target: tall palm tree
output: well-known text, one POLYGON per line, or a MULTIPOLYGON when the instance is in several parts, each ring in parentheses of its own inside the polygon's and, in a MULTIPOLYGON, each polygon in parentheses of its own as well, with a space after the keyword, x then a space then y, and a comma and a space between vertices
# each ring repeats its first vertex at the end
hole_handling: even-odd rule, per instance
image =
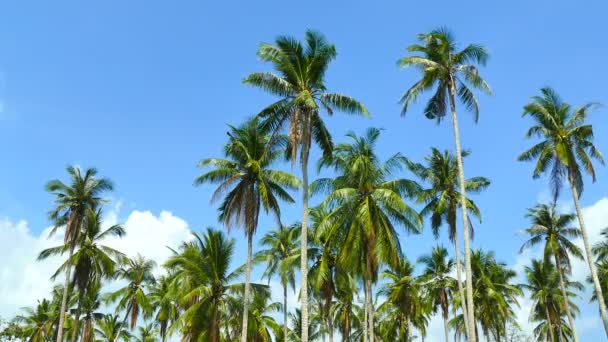
MULTIPOLYGON (((429 184, 428 187, 419 192, 418 200, 425 205, 420 212, 421 216, 429 216, 432 230, 436 238, 439 236, 439 230, 443 223, 447 223, 449 239, 454 245, 456 264, 457 283, 461 303, 466 303, 462 279, 462 268, 459 243, 459 236, 456 222, 458 208, 460 204, 459 181, 459 171, 456 157, 448 151, 441 152, 435 148, 431 148, 431 154, 425 157, 425 164, 408 162, 408 168, 421 180, 429 184)), ((465 180, 465 189, 467 193, 479 193, 490 185, 490 180, 484 177, 474 177, 465 180)), ((481 214, 479 209, 471 199, 466 198, 468 212, 481 221, 481 214)), ((471 240, 473 236, 473 229, 470 219, 468 220, 471 240)), ((461 155, 465 157, 469 155, 469 151, 463 151, 461 155)), ((463 316, 466 327, 468 320, 467 315, 463 316)))
POLYGON ((342 341, 349 342, 353 339, 352 332, 360 328, 364 324, 358 319, 361 314, 362 308, 355 303, 355 296, 358 292, 358 289, 356 281, 352 274, 339 273, 336 282, 336 291, 335 296, 336 300, 332 307, 332 318, 335 322, 335 324, 342 337, 342 341))
POLYGON ((283 289, 283 334, 284 342, 287 342, 288 336, 287 298, 289 286, 295 291, 295 270, 298 266, 300 252, 299 247, 299 232, 301 228, 299 224, 294 224, 290 226, 282 226, 265 234, 260 241, 260 244, 266 248, 257 253, 255 257, 256 261, 265 262, 266 266, 262 278, 267 278, 269 283, 273 276, 278 275, 283 289))
POLYGON ((134 330, 140 314, 147 318, 152 314, 152 306, 146 288, 155 282, 153 271, 156 265, 154 261, 148 259, 138 254, 135 258, 126 260, 115 273, 116 278, 128 282, 125 286, 107 295, 106 301, 112 303, 118 301, 116 308, 116 312, 125 311, 125 315, 123 321, 125 324, 129 318, 129 327, 130 331, 134 330))
POLYGON ((99 311, 98 311, 102 303, 100 297, 101 282, 97 281, 90 285, 86 294, 81 301, 81 312, 83 316, 83 329, 81 342, 94 342, 94 324, 105 316, 99 311))
MULTIPOLYGON (((50 234, 51 235, 55 234, 59 227, 65 226, 64 239, 64 244, 69 245, 69 250, 68 259, 71 259, 82 229, 82 223, 89 209, 96 209, 104 201, 100 196, 103 192, 113 190, 113 183, 108 178, 97 178, 97 169, 93 168, 86 169, 83 173, 79 167, 69 165, 66 169, 71 181, 67 184, 57 179, 51 180, 46 185, 46 190, 55 196, 54 207, 49 213, 49 217, 55 225, 50 234)), ((68 264, 65 270, 66 275, 63 290, 62 303, 60 312, 57 336, 56 342, 63 342, 63 331, 65 316, 69 294, 72 264, 68 264)))
POLYGON ((328 241, 333 241, 338 244, 338 263, 352 270, 360 271, 363 276, 367 301, 366 306, 368 314, 367 329, 371 342, 373 342, 374 318, 372 300, 372 284, 376 282, 379 268, 382 264, 397 267, 402 256, 401 247, 395 225, 402 225, 407 232, 418 233, 421 228, 421 218, 404 200, 404 196, 414 196, 419 189, 418 183, 405 179, 391 179, 395 172, 404 167, 405 158, 397 153, 384 162, 380 161, 375 153, 375 146, 381 130, 370 128, 362 138, 351 132, 347 135, 353 142, 336 145, 333 156, 321 159, 320 165, 331 165, 339 175, 335 178, 322 178, 315 181, 311 187, 313 193, 326 191, 330 193, 323 203, 333 212, 328 216, 329 224, 320 224, 328 241))
POLYGON ((195 179, 195 184, 201 184, 209 182, 220 184, 213 195, 212 200, 216 200, 223 196, 222 203, 219 209, 219 218, 226 227, 239 226, 244 228, 248 247, 245 280, 244 311, 241 338, 241 342, 247 342, 248 307, 249 300, 252 253, 252 240, 257 228, 260 209, 264 208, 266 212, 271 211, 280 223, 280 211, 278 199, 291 203, 295 202, 285 189, 296 190, 300 185, 300 181, 294 176, 286 172, 270 169, 271 164, 282 154, 283 139, 274 139, 268 134, 268 128, 260 126, 258 118, 249 120, 239 127, 230 126, 229 141, 223 150, 227 159, 221 159, 211 158, 202 160, 198 166, 214 168, 195 179))
MULTIPOLYGON (((78 297, 77 308, 74 314, 74 327, 71 340, 74 342, 79 334, 79 324, 81 301, 87 296, 91 286, 105 278, 111 278, 114 274, 116 263, 121 261, 125 258, 124 254, 110 247, 100 244, 102 240, 108 237, 121 237, 125 235, 125 229, 120 225, 114 225, 106 229, 102 229, 102 214, 101 209, 88 208, 82 222, 82 230, 79 234, 77 244, 72 254, 57 270, 52 276, 53 280, 60 274, 67 271, 68 267, 73 268, 73 283, 78 292, 78 297)), ((60 255, 73 248, 71 244, 66 244, 49 248, 42 251, 38 256, 38 260, 44 260, 52 256, 60 255)))
MULTIPOLYGON (((453 36, 446 28, 439 28, 425 34, 418 34, 419 44, 410 45, 407 50, 415 55, 402 58, 397 62, 400 67, 415 67, 422 71, 422 78, 406 91, 399 102, 403 104, 402 115, 406 113, 410 104, 414 103, 421 94, 435 87, 434 93, 424 108, 424 115, 429 119, 436 120, 438 125, 446 115, 447 109, 449 104, 454 135, 460 192, 460 204, 463 223, 465 256, 465 267, 467 279, 471 277, 470 253, 470 245, 469 226, 467 212, 465 178, 462 158, 460 136, 456 108, 456 97, 470 111, 474 114, 476 122, 479 115, 479 107, 477 99, 470 88, 474 88, 489 94, 493 93, 489 86, 480 75, 476 65, 485 65, 489 56, 486 50, 483 46, 472 44, 459 51, 453 36)), ((475 341, 473 299, 473 289, 468 285, 467 290, 466 306, 468 313, 468 336, 470 341, 475 341)))
POLYGON ((125 323, 116 315, 109 314, 100 319, 97 323, 97 328, 95 329, 96 335, 104 341, 116 341, 121 338, 124 341, 130 341, 131 336, 125 323))
POLYGON ((589 103, 574 109, 567 103, 562 101, 558 95, 553 89, 547 87, 541 89, 541 95, 533 97, 531 102, 524 107, 524 116, 530 116, 534 122, 533 126, 527 131, 526 138, 538 137, 543 140, 520 155, 517 160, 524 161, 536 160, 536 164, 533 174, 533 178, 538 178, 542 174, 549 171, 554 199, 558 196, 565 177, 569 183, 582 235, 586 257, 596 291, 599 298, 599 309, 606 335, 608 336, 608 316, 601 286, 598 278, 590 243, 580 205, 579 199, 583 191, 583 172, 590 174, 594 182, 596 178, 592 158, 604 164, 603 156, 593 142, 593 128, 587 121, 588 114, 595 104, 589 103))
POLYGON ((526 229, 525 232, 532 237, 521 246, 520 253, 525 249, 536 245, 544 241, 544 255, 546 263, 552 257, 556 267, 556 271, 559 276, 559 283, 561 291, 565 313, 566 313, 574 341, 578 341, 573 317, 569 307, 569 301, 564 281, 564 275, 571 273, 570 255, 576 258, 583 259, 582 251, 569 239, 579 238, 581 234, 580 228, 570 226, 576 217, 574 214, 559 214, 555 208, 555 203, 551 206, 544 204, 540 204, 529 210, 527 216, 532 222, 532 226, 526 229))
POLYGON ((397 267, 387 270, 382 273, 382 278, 387 282, 379 292, 386 297, 386 301, 380 306, 379 311, 388 316, 380 321, 387 323, 391 328, 386 330, 382 340, 394 340, 409 341, 413 335, 412 330, 415 322, 427 313, 424 299, 422 282, 413 274, 414 270, 414 266, 407 261, 404 257, 397 267), (386 332, 391 332, 387 336, 386 332))
POLYGON ((160 276, 149 288, 148 297, 152 306, 156 312, 155 319, 159 327, 159 334, 162 341, 165 341, 167 334, 167 330, 171 323, 175 321, 179 315, 178 293, 176 283, 175 274, 170 272, 169 274, 160 276))
POLYGON ((324 111, 330 116, 335 111, 368 115, 367 109, 355 99, 342 94, 328 92, 325 83, 325 74, 330 63, 337 55, 335 46, 329 43, 322 34, 309 30, 305 32, 305 45, 293 37, 281 36, 276 39, 274 44, 261 44, 257 55, 264 61, 272 64, 276 72, 258 72, 245 77, 244 82, 281 98, 262 110, 259 115, 269 127, 277 131, 285 129, 289 132, 287 149, 293 164, 298 156, 301 166, 303 186, 303 210, 301 238, 301 306, 303 331, 302 342, 308 342, 307 330, 308 322, 307 264, 308 210, 308 162, 311 145, 313 140, 319 145, 326 156, 332 154, 332 141, 331 136, 322 119, 320 112, 324 111))
MULTIPOLYGON (((281 332, 281 327, 271 315, 282 310, 281 303, 272 301, 272 294, 269 287, 265 286, 259 287, 257 291, 253 291, 251 303, 248 307, 250 316, 247 341, 260 342, 273 342, 272 336, 277 332, 281 332)), ((230 313, 234 313, 228 318, 230 327, 240 327, 241 323, 240 318, 243 313, 243 300, 241 295, 229 297, 228 304, 230 313)))
MULTIPOLYGON (((228 295, 243 292, 243 283, 232 283, 243 274, 245 265, 231 271, 229 270, 234 252, 234 239, 228 239, 223 232, 208 228, 204 235, 194 234, 194 241, 184 243, 178 252, 165 263, 165 267, 174 270, 178 286, 179 300, 185 311, 177 319, 175 325, 183 329, 183 338, 192 341, 205 341, 220 342, 221 322, 228 321, 226 316, 228 295)), ((254 290, 261 285, 251 284, 254 290)))
POLYGON ((419 258, 418 262, 423 264, 425 268, 422 276, 424 285, 431 299, 431 304, 435 312, 439 306, 441 310, 444 325, 445 341, 449 341, 449 332, 448 321, 449 307, 455 283, 454 279, 450 275, 454 268, 454 261, 450 258, 446 249, 442 246, 435 246, 430 255, 425 255, 419 258))
POLYGON ((42 342, 49 341, 53 336, 53 328, 55 324, 55 320, 59 312, 59 308, 54 306, 51 301, 44 299, 40 301, 34 309, 30 308, 23 308, 24 314, 16 316, 15 322, 20 323, 24 335, 28 338, 28 341, 35 342, 42 342))
POLYGON ((523 284, 523 288, 529 291, 533 304, 530 319, 536 322, 540 322, 535 330, 535 334, 539 340, 549 338, 551 341, 566 340, 573 338, 571 327, 561 321, 565 311, 564 302, 569 301, 573 311, 579 312, 577 306, 569 300, 576 296, 569 288, 582 288, 581 284, 577 282, 571 282, 566 279, 564 283, 567 290, 567 297, 563 298, 563 292, 558 288, 560 280, 558 272, 550 260, 545 261, 537 260, 532 260, 531 265, 525 267, 526 284, 523 284))

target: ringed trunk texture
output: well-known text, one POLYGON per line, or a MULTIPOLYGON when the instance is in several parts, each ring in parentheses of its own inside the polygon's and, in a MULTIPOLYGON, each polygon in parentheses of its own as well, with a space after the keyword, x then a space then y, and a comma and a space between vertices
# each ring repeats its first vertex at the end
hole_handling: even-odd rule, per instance
POLYGON ((603 324, 606 336, 608 337, 608 316, 606 310, 606 306, 603 295, 594 261, 594 257, 592 253, 586 228, 579 201, 579 195, 577 190, 571 177, 569 180, 578 219, 583 238, 584 246, 586 257, 591 273, 592 278, 595 288, 600 314, 603 324))
POLYGON ((468 330, 469 332, 468 317, 467 304, 465 296, 465 293, 462 281, 462 266, 459 245, 459 238, 457 230, 457 226, 454 229, 455 234, 454 238, 455 254, 456 261, 457 281, 458 289, 461 302, 461 305, 465 327, 464 331, 467 339, 468 339, 468 330))
POLYGON ((572 332, 573 341, 578 342, 578 337, 576 331, 573 317, 570 309, 568 296, 567 293, 563 277, 563 270, 561 266, 560 258, 557 252, 554 256, 555 256, 555 261, 559 276, 561 292, 564 299, 564 306, 568 319, 570 328, 572 332))
POLYGON ((307 231, 309 211, 308 204, 308 178, 307 161, 303 160, 302 163, 303 191, 303 215, 301 229, 301 261, 301 284, 300 288, 301 306, 302 331, 301 342, 308 342, 308 291, 307 287, 308 281, 307 245, 307 231))
POLYGON ((548 308, 545 304, 545 311, 547 319, 548 325, 549 334, 551 341, 552 342, 556 342, 553 330, 553 327, 548 309, 548 308))
POLYGON ((284 342, 288 342, 288 334, 287 313, 287 284, 283 284, 283 297, 284 295, 283 302, 283 324, 284 342))
POLYGON ((244 299, 243 313, 243 317, 241 337, 241 342, 247 342, 248 313, 250 290, 251 265, 252 259, 252 235, 253 229, 247 235, 247 246, 248 244, 246 267, 246 276, 243 301, 244 299))
POLYGON ((460 187, 460 201, 461 213, 463 224, 464 249, 465 253, 465 272, 467 280, 466 285, 466 291, 468 323, 468 337, 470 341, 476 341, 476 337, 474 311, 473 290, 472 283, 471 256, 469 227, 466 200, 466 194, 464 170, 462 158, 458 123, 455 105, 455 95, 456 91, 453 79, 450 85, 450 102, 452 122, 453 127, 457 161, 460 187))
MULTIPOLYGON (((69 289, 71 272, 72 268, 71 263, 68 263, 66 270, 66 274, 63 291, 61 309, 58 323, 57 342, 63 342, 63 329, 65 321, 65 313, 67 309, 67 302, 69 293, 69 289)), ((75 246, 73 243, 70 248, 68 261, 72 259, 75 246)))

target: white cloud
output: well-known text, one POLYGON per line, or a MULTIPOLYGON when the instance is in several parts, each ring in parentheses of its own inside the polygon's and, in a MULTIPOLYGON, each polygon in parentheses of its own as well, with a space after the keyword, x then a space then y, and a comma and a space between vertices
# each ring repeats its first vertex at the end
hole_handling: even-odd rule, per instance
MULTIPOLYGON (((0 219, 0 280, 0 316, 8 318, 14 316, 21 307, 34 305, 36 301, 48 295, 53 285, 48 279, 58 267, 60 260, 56 258, 39 262, 35 258, 42 249, 62 244, 62 236, 61 232, 47 240, 49 228, 36 235, 31 232, 26 221, 14 222, 7 219, 0 219)), ((131 212, 124 222, 127 234, 122 240, 114 238, 106 240, 105 244, 121 251, 130 256, 134 256, 138 253, 157 262, 160 267, 171 252, 167 247, 176 248, 184 241, 192 238, 187 222, 167 211, 161 211, 158 216, 148 211, 135 211, 131 212)), ((119 222, 118 207, 106 216, 106 224, 110 225, 119 222)), ((56 281, 64 281, 61 275, 56 281)))

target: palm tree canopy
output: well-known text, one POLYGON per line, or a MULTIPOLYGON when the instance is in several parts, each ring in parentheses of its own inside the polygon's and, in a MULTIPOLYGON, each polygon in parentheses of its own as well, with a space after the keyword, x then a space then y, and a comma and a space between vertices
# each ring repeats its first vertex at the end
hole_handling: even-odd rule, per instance
POLYGON ((310 146, 313 139, 321 148, 324 154, 328 156, 332 151, 332 138, 320 115, 322 110, 331 116, 335 110, 348 113, 369 115, 367 109, 355 99, 346 95, 328 92, 325 83, 325 75, 330 63, 337 55, 335 46, 327 41, 323 35, 315 31, 309 30, 305 34, 305 40, 304 44, 292 37, 286 36, 277 37, 274 44, 262 44, 258 51, 258 55, 261 60, 272 64, 276 72, 257 72, 246 77, 243 82, 263 90, 273 95, 280 97, 278 101, 268 106, 259 113, 260 117, 264 119, 264 124, 276 132, 285 128, 288 132, 288 153, 294 161, 300 147, 302 160, 307 159, 310 146))
POLYGON ((544 257, 547 262, 551 256, 557 255, 561 262, 560 262, 568 274, 570 270, 570 255, 582 260, 583 256, 580 248, 570 240, 581 237, 581 232, 579 228, 571 225, 576 218, 576 214, 559 214, 556 209, 555 205, 539 204, 533 208, 528 209, 526 217, 530 219, 532 225, 523 231, 531 237, 521 246, 520 253, 525 249, 532 247, 540 243, 544 242, 544 257))
POLYGON ((312 193, 328 192, 329 194, 323 202, 331 212, 325 223, 321 223, 319 233, 323 232, 328 240, 340 241, 338 262, 349 267, 362 267, 362 251, 368 251, 373 264, 372 274, 376 274, 380 263, 397 266, 402 255, 401 247, 395 225, 402 225, 407 232, 418 233, 422 225, 419 214, 405 202, 404 197, 414 197, 420 188, 416 182, 402 178, 392 179, 394 173, 404 168, 406 160, 401 154, 397 153, 382 163, 375 153, 375 146, 380 133, 379 129, 369 128, 364 136, 358 137, 352 132, 346 134, 353 142, 336 145, 333 157, 320 159, 320 166, 332 165, 339 176, 331 179, 322 178, 315 181, 311 186, 312 193))
POLYGON ((66 184, 57 179, 49 181, 46 185, 46 190, 55 196, 55 207, 49 213, 49 218, 56 224, 50 235, 54 234, 59 227, 66 225, 66 230, 64 236, 64 242, 69 243, 75 243, 80 233, 80 220, 85 216, 88 209, 96 209, 104 201, 100 196, 103 192, 113 190, 113 184, 108 178, 97 178, 97 169, 93 168, 88 168, 83 173, 79 167, 75 166, 68 166, 66 169, 70 177, 70 182, 66 184))
POLYGON ((537 160, 532 177, 537 178, 548 171, 549 173, 554 200, 558 197, 565 176, 569 178, 578 191, 579 197, 583 191, 582 171, 587 172, 595 183, 596 173, 591 159, 598 160, 603 166, 604 162, 602 154, 593 143, 593 128, 587 121, 589 113, 598 104, 594 103, 588 103, 577 108, 572 108, 570 104, 564 102, 552 88, 546 87, 541 89, 541 95, 532 97, 532 101, 525 106, 523 116, 530 116, 534 123, 528 130, 525 137, 530 138, 536 137, 543 140, 518 156, 518 161, 526 161, 537 160))
POLYGON ((255 262, 264 262, 266 267, 262 275, 262 279, 266 278, 269 282, 274 275, 279 275, 283 286, 289 286, 295 291, 295 274, 294 270, 299 267, 300 243, 300 223, 287 226, 281 226, 277 229, 269 231, 261 238, 260 243, 264 248, 255 255, 255 262))
POLYGON ((474 116, 477 122, 479 115, 479 104, 471 88, 480 90, 488 94, 492 94, 491 88, 480 75, 476 64, 484 66, 489 58, 487 50, 481 45, 472 44, 459 51, 457 45, 451 32, 445 28, 438 28, 429 33, 417 35, 419 43, 408 46, 407 51, 416 55, 405 57, 398 60, 397 64, 402 67, 414 67, 422 71, 422 78, 406 91, 400 100, 402 106, 402 116, 406 113, 410 105, 415 102, 421 94, 434 88, 434 92, 424 108, 424 115, 429 119, 436 120, 438 124, 446 116, 450 96, 457 97, 474 116))
MULTIPOLYGON (((428 183, 428 187, 418 192, 418 201, 425 204, 419 213, 422 217, 429 216, 433 234, 438 237, 440 228, 445 221, 449 226, 448 236, 452 242, 456 235, 456 217, 457 209, 460 205, 460 196, 458 176, 458 168, 455 155, 447 150, 442 152, 435 148, 431 148, 431 154, 425 157, 425 164, 415 163, 408 161, 408 169, 422 181, 428 183)), ((492 182, 486 177, 473 177, 465 180, 465 188, 467 194, 480 192, 487 188, 492 182)), ((481 220, 481 212, 473 200, 466 198, 469 213, 481 220)), ((461 154, 465 158, 471 152, 465 151, 461 154)), ((473 228, 470 224, 469 230, 473 233, 473 228)))
POLYGON ((252 119, 237 127, 230 126, 229 141, 224 148, 224 154, 227 159, 210 158, 199 161, 199 167, 211 167, 211 170, 196 178, 195 184, 200 185, 207 182, 219 184, 212 197, 212 202, 224 196, 219 209, 219 219, 227 227, 238 226, 243 227, 248 235, 253 235, 257 226, 257 220, 261 207, 267 212, 272 212, 280 223, 280 214, 279 199, 289 203, 294 203, 293 199, 286 190, 296 190, 301 183, 295 176, 283 171, 269 169, 272 163, 276 161, 282 153, 285 144, 282 138, 272 138, 256 119, 252 119))

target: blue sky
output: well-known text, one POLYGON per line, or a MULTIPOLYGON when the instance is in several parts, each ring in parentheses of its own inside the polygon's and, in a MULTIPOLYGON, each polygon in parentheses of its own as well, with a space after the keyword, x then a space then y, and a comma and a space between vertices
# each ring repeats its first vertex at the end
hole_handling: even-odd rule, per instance
MULTIPOLYGON (((603 66, 608 55, 604 23, 607 6, 602 2, 513 1, 507 2, 470 1, 466 2, 346 1, 308 1, 304 4, 280 1, 187 1, 130 1, 64 1, 42 2, 17 1, 1 3, 0 44, 0 217, 27 221, 34 235, 47 228, 46 211, 51 207, 51 197, 42 190, 46 180, 63 176, 66 164, 94 166, 117 183, 112 198, 123 203, 121 214, 126 215, 133 210, 170 211, 196 230, 216 223, 215 206, 209 204, 211 187, 193 188, 197 160, 220 155, 227 124, 237 124, 274 99, 241 83, 242 78, 252 71, 269 70, 256 56, 257 46, 283 33, 300 37, 308 27, 321 31, 337 46, 338 56, 327 74, 328 88, 357 97, 372 112, 372 119, 338 115, 326 119, 336 142, 349 130, 360 132, 370 126, 384 128, 378 147, 383 157, 399 151, 417 162, 433 147, 453 149, 452 131, 448 121, 439 126, 421 116, 421 104, 412 107, 407 117, 401 119, 398 98, 418 78, 415 70, 399 70, 394 62, 405 54, 405 47, 415 41, 415 35, 443 25, 449 27, 461 43, 484 43, 492 57, 482 73, 495 92, 493 97, 480 96, 482 116, 477 126, 465 110, 459 110, 463 145, 474 153, 466 159, 466 176, 487 176, 494 182, 489 190, 475 198, 483 213, 483 224, 478 224, 474 246, 495 250, 499 259, 513 265, 523 238, 514 233, 525 226, 524 209, 547 197, 547 182, 531 180, 532 165, 515 162, 516 156, 533 143, 522 138, 529 121, 521 118, 522 105, 544 85, 553 86, 568 102, 577 105, 587 101, 608 102, 605 83, 608 72, 603 66)), ((581 203, 589 207, 608 195, 608 173, 601 167, 596 185, 589 181, 581 203)), ((404 250, 412 260, 435 244, 429 231, 417 237, 402 236, 404 250)), ((592 117, 598 146, 608 154, 608 109, 599 109, 592 117)), ((286 222, 301 219, 299 205, 284 208, 286 222)), ((596 313, 585 296, 579 300, 584 315, 596 313)), ((260 235, 274 225, 271 219, 261 219, 260 235)), ((585 336, 602 336, 598 325, 585 336)), ((233 232, 242 245, 242 236, 233 232)))

